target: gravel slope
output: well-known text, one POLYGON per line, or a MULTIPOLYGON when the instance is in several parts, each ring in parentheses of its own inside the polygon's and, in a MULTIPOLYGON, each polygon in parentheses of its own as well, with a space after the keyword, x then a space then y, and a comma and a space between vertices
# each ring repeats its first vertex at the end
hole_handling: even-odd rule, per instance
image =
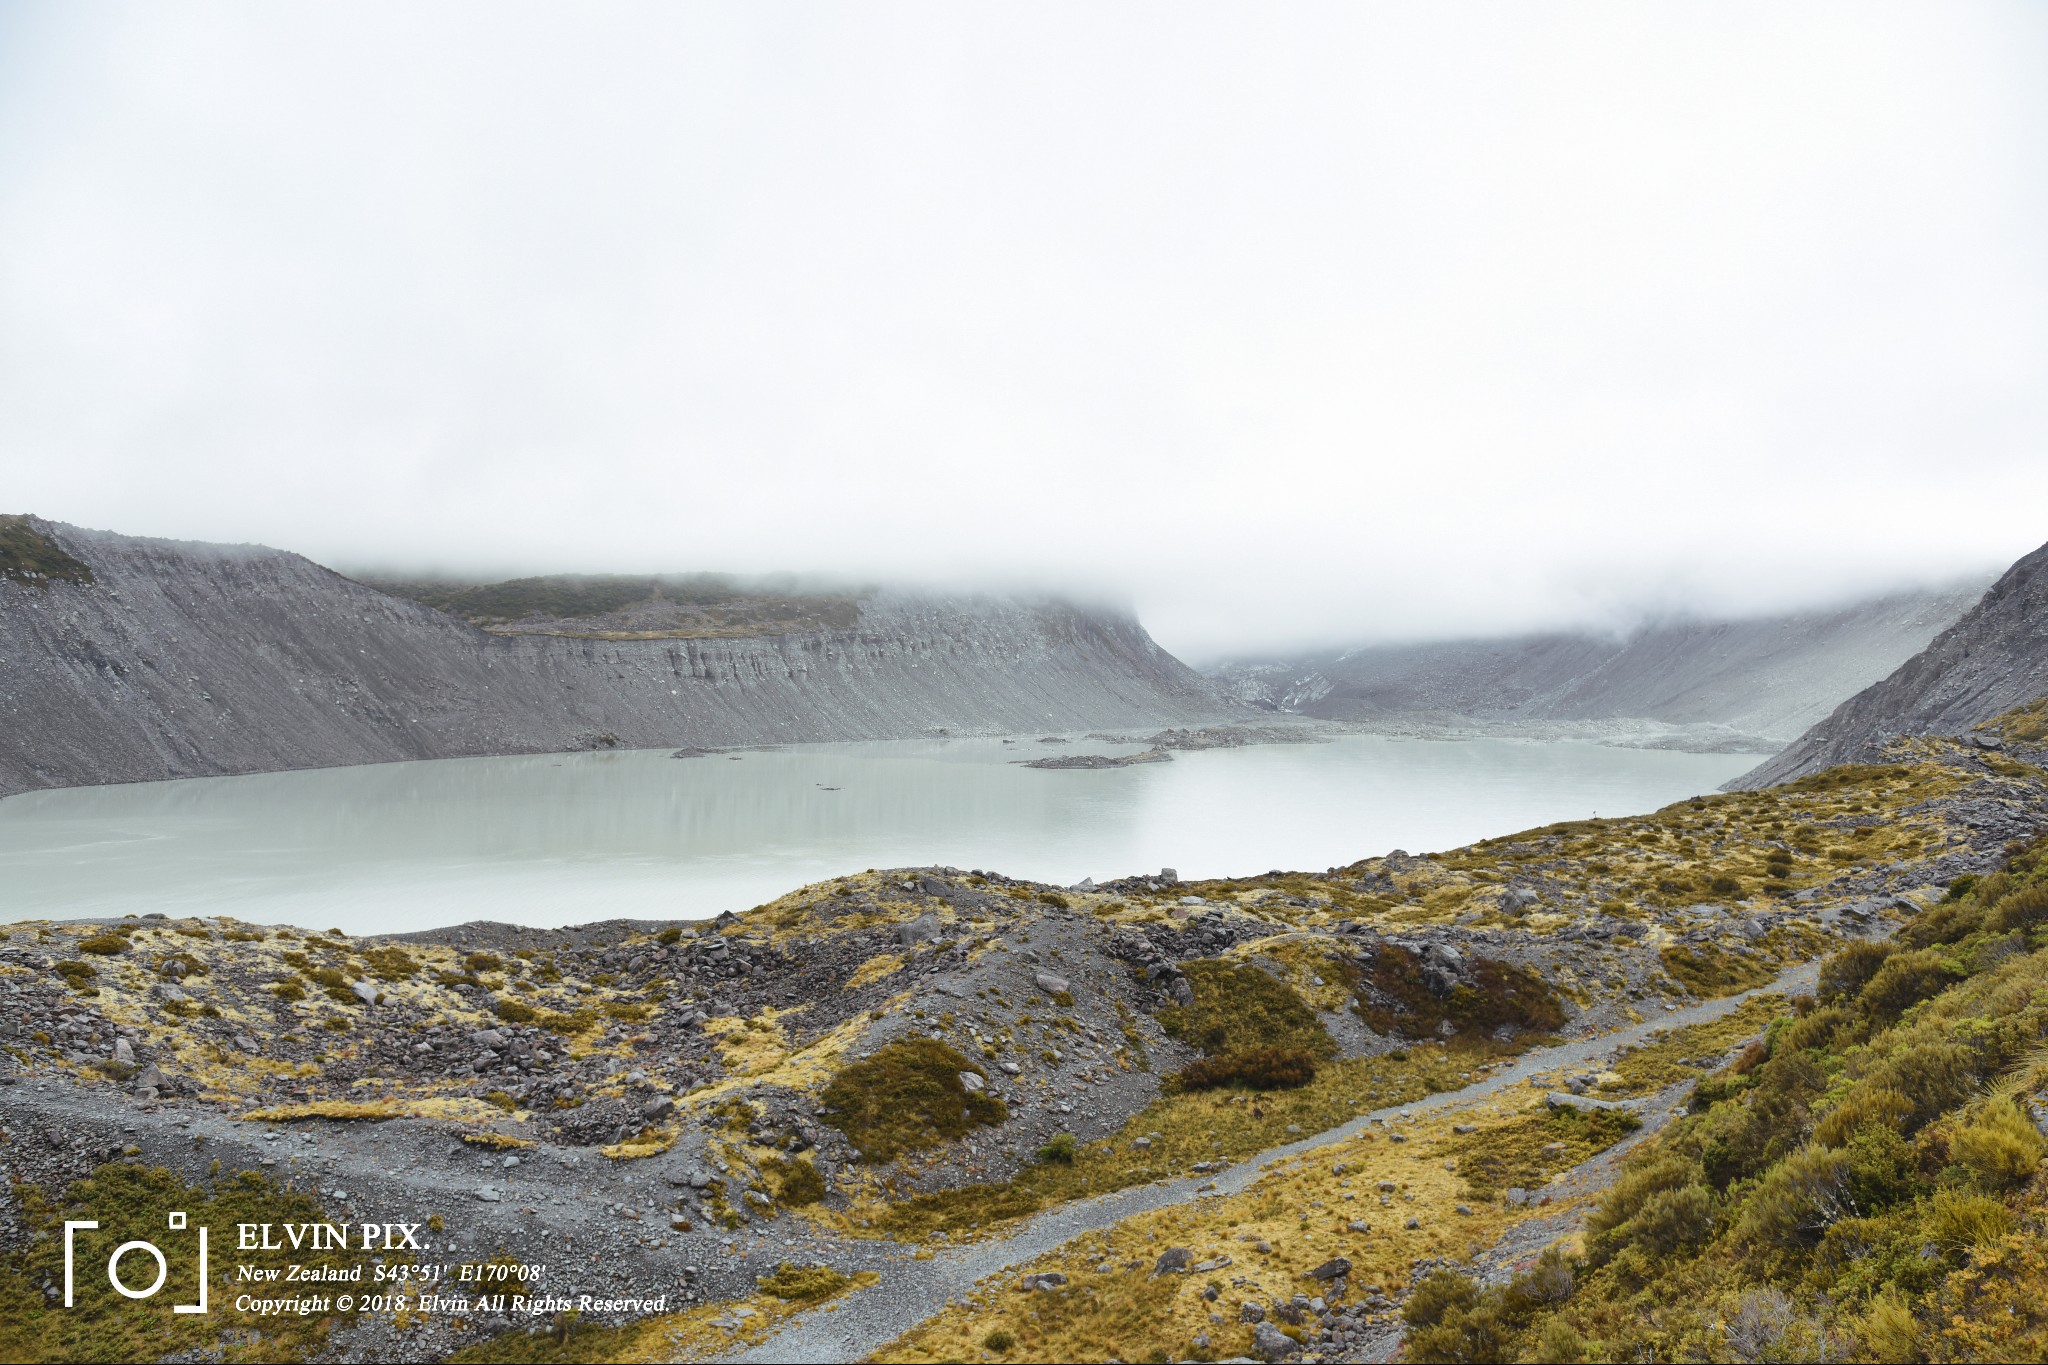
POLYGON ((1229 710, 1206 682, 1158 646, 1132 616, 1053 600, 881 592, 862 600, 854 627, 763 637, 629 640, 493 635, 416 602, 385 595, 282 550, 135 538, 38 521, 38 530, 91 568, 95 582, 0 580, 0 795, 27 789, 414 759, 619 747, 640 748, 912 737, 940 730, 1002 732, 1175 724, 1215 718, 1229 710))

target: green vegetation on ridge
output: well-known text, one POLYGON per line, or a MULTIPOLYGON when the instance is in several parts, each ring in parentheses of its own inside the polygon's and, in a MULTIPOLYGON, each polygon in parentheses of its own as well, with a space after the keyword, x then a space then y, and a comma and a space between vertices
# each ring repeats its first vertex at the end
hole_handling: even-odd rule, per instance
POLYGON ((1764 1043, 1696 1087, 1687 1117, 1633 1155, 1588 1222, 1583 1256, 1551 1259, 1511 1285, 1486 1289, 1446 1272, 1421 1285, 1406 1307, 1411 1360, 1868 1359, 1884 1361, 2038 1359, 2048 1354, 2048 1138, 2041 1132, 2048 1079, 2048 839, 2012 851, 2005 867, 1908 923, 1887 943, 1855 943, 1825 962, 1819 995, 1773 1025, 1764 1043))
POLYGON ((81 583, 93 583, 94 576, 89 566, 63 550, 48 537, 35 529, 27 515, 0 515, 0 578, 43 584, 49 580, 63 580, 81 583))

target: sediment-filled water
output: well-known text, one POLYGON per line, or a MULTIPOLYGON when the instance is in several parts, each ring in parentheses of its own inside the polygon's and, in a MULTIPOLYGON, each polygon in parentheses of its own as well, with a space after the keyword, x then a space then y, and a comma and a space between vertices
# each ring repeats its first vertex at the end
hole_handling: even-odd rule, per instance
POLYGON ((1058 745, 976 738, 797 746, 677 760, 660 751, 445 760, 30 793, 0 801, 0 918, 218 914, 360 934, 420 929, 480 918, 550 927, 612 917, 703 917, 756 905, 812 880, 873 867, 944 864, 1066 884, 1174 867, 1183 877, 1250 875, 1276 868, 1318 870, 1389 850, 1430 851, 1559 819, 1642 812, 1708 790, 1753 765, 1756 758, 1505 740, 1428 741, 1349 736, 1331 742, 1178 753, 1172 762, 1098 771, 1025 770, 1015 760, 1070 752, 1131 752, 1089 741, 1058 745))

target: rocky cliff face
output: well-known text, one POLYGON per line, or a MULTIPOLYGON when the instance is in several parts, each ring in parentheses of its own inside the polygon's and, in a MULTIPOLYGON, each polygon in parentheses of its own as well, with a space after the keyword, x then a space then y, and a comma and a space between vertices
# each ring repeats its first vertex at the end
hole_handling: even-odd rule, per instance
POLYGON ((493 636, 426 606, 369 589, 296 555, 271 549, 132 538, 34 519, 33 531, 90 568, 90 580, 0 576, 0 795, 33 788, 399 760, 575 749, 892 738, 948 729, 1084 728, 1212 718, 1226 708, 1204 681, 1154 643, 1134 618, 1052 601, 881 593, 864 599, 853 627, 751 638, 624 640, 493 636))
POLYGON ((1715 725, 1766 739, 1789 740, 1844 698, 1903 662, 1975 602, 1981 583, 1945 591, 1902 594, 1828 611, 1749 620, 1676 622, 1647 628, 1625 638, 1557 635, 1364 648, 1280 662, 1230 665, 1217 673, 1218 682, 1243 702, 1332 719, 1365 720, 1422 712, 1512 721, 1573 721, 1633 718, 1683 725, 1715 725))
POLYGON ((1902 735, 1959 734, 2008 710, 2048 694, 2048 544, 2017 561, 1966 613, 1888 676, 1852 696, 1780 754, 1729 785, 1744 788, 1775 785, 1840 763, 1869 761, 1882 757, 1886 743, 1902 735))

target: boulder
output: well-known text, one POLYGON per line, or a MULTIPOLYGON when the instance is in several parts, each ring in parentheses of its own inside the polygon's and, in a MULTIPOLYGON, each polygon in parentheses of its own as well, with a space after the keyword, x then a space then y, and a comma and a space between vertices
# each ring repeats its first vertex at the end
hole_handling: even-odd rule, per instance
POLYGON ((1022 1276, 1019 1282, 1019 1290, 1026 1293, 1039 1292, 1064 1286, 1067 1282, 1067 1276, 1058 1272, 1044 1272, 1022 1276))
POLYGON ((350 990, 367 1006, 373 1006, 377 1003, 378 993, 377 988, 370 981, 359 980, 351 983, 350 990))
POLYGON ((964 1090, 971 1094, 981 1092, 985 1087, 986 1082, 980 1074, 972 1071, 963 1071, 957 1074, 959 1081, 964 1090))
POLYGON ((1164 1252, 1156 1259, 1152 1274, 1155 1278, 1161 1275, 1186 1271, 1192 1262, 1192 1253, 1187 1247, 1171 1247, 1164 1252))
POLYGON ((1298 1344, 1270 1322, 1262 1321, 1253 1326, 1253 1348, 1263 1360, 1270 1362, 1280 1361, 1295 1353, 1299 1348, 1298 1344))
POLYGON ((1310 1278, 1326 1282, 1348 1274, 1353 1264, 1348 1258, 1339 1256, 1322 1263, 1309 1272, 1310 1278))
POLYGON ((943 925, 936 914, 927 912, 913 920, 896 926, 893 932, 894 939, 899 945, 908 946, 935 940, 942 936, 943 925))
POLYGON ((1067 979, 1051 972, 1039 971, 1034 974, 1034 982, 1040 990, 1051 995, 1071 992, 1071 984, 1067 979))

